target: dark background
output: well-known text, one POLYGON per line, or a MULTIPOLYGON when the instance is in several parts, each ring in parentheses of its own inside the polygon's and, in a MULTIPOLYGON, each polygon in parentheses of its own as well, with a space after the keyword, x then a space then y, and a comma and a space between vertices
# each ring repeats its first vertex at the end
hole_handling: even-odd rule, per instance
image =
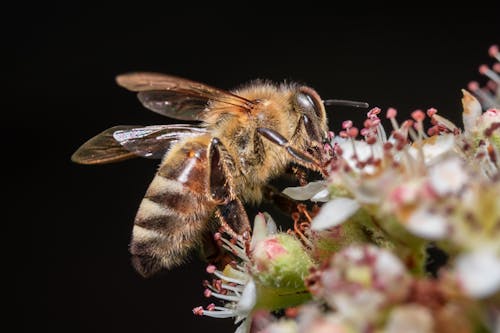
MULTIPOLYGON (((267 16, 258 11, 252 16, 200 16, 152 7, 106 10, 75 5, 72 9, 61 6, 34 8, 21 15, 16 26, 7 31, 14 40, 15 70, 13 99, 4 99, 4 146, 11 170, 6 177, 6 190, 13 198, 7 207, 7 226, 15 230, 4 235, 9 245, 5 269, 14 277, 15 308, 21 322, 18 327, 40 331, 93 332, 172 332, 175 325, 187 331, 230 332, 234 329, 231 319, 219 320, 193 316, 191 308, 211 302, 203 298, 204 264, 194 258, 190 263, 147 281, 134 272, 129 261, 128 245, 135 212, 157 166, 156 161, 137 159, 114 165, 91 167, 72 164, 69 157, 84 141, 106 128, 120 124, 161 124, 171 121, 141 107, 134 94, 118 87, 113 80, 117 74, 137 70, 164 72, 230 89, 251 79, 296 80, 314 87, 323 97, 362 100, 384 109, 392 105, 403 113, 434 107, 455 120, 461 115, 460 90, 472 79, 481 80, 476 68, 483 63, 492 63, 486 52, 491 44, 500 42, 500 30, 497 18, 484 12, 499 13, 495 8, 472 8, 466 15, 426 12, 421 14, 386 16, 377 14, 349 16, 267 16)), ((361 111, 332 107, 329 118, 332 130, 338 131, 341 120, 363 116, 361 111)), ((303 12, 313 12, 306 5, 303 12)))

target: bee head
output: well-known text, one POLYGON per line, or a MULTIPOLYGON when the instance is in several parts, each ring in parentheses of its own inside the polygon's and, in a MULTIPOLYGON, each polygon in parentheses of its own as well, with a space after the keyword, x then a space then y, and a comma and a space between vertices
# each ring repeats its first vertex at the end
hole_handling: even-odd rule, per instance
POLYGON ((301 123, 307 135, 308 144, 314 147, 318 146, 325 141, 327 134, 327 123, 326 112, 322 101, 318 93, 310 87, 302 86, 297 91, 295 95, 293 96, 294 100, 293 102, 295 110, 300 114, 299 124, 301 123))

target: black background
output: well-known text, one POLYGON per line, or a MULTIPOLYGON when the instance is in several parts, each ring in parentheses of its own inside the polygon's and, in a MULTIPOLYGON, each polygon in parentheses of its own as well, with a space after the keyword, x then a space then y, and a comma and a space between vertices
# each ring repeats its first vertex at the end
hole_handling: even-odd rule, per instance
MULTIPOLYGON (((499 13, 493 8, 481 7, 459 17, 451 13, 434 13, 430 10, 418 15, 372 15, 310 17, 265 15, 265 10, 243 17, 238 13, 217 17, 208 15, 197 17, 187 13, 146 6, 106 10, 75 5, 71 8, 53 5, 23 13, 16 26, 7 31, 14 40, 15 70, 13 98, 3 100, 4 147, 11 170, 6 177, 6 190, 14 199, 7 207, 7 225, 15 229, 4 236, 10 245, 4 256, 14 261, 4 267, 15 280, 15 308, 21 314, 19 327, 40 331, 93 332, 171 332, 176 325, 186 331, 231 332, 234 328, 231 321, 196 317, 191 312, 192 307, 210 303, 203 296, 204 264, 195 259, 183 266, 149 280, 142 279, 131 267, 127 248, 135 212, 156 168, 157 162, 138 159, 114 165, 88 167, 72 164, 69 157, 84 141, 102 130, 118 124, 161 124, 171 121, 141 107, 134 94, 117 87, 113 77, 123 72, 142 70, 169 73, 229 89, 255 78, 298 80, 313 87, 324 97, 363 100, 381 108, 396 107, 403 113, 434 107, 455 120, 461 115, 460 90, 472 79, 481 79, 477 71, 479 64, 492 61, 487 54, 488 46, 500 41, 500 31, 497 18, 484 12, 499 13)), ((363 116, 357 109, 331 108, 330 127, 337 132, 341 120, 363 116)), ((305 5, 304 12, 314 12, 305 5)))

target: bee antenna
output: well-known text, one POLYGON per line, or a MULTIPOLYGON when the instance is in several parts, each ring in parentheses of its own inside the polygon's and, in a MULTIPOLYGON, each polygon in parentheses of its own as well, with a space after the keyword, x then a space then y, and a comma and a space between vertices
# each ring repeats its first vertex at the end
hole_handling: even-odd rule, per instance
POLYGON ((341 106, 347 106, 357 108, 369 108, 369 104, 366 102, 355 101, 349 100, 333 99, 329 99, 327 100, 323 100, 323 104, 326 106, 336 105, 341 106))

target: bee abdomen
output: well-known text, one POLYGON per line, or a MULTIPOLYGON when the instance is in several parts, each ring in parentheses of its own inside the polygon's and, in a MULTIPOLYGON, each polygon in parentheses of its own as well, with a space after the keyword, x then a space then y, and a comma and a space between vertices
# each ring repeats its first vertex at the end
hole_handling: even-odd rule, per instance
POLYGON ((187 187, 175 180, 167 179, 157 174, 143 199, 136 216, 133 231, 132 242, 130 250, 133 256, 133 263, 136 269, 144 276, 148 276, 163 268, 169 268, 181 264, 189 251, 199 240, 204 229, 203 227, 212 212, 204 194, 195 193, 187 187))
POLYGON ((137 271, 144 276, 149 276, 164 268, 168 269, 182 263, 190 250, 200 242, 203 234, 207 227, 207 222, 215 207, 213 203, 206 196, 207 177, 206 158, 206 145, 198 142, 190 142, 185 144, 181 150, 174 154, 170 154, 161 166, 149 187, 140 205, 135 219, 130 250, 133 256, 132 262, 137 271))

